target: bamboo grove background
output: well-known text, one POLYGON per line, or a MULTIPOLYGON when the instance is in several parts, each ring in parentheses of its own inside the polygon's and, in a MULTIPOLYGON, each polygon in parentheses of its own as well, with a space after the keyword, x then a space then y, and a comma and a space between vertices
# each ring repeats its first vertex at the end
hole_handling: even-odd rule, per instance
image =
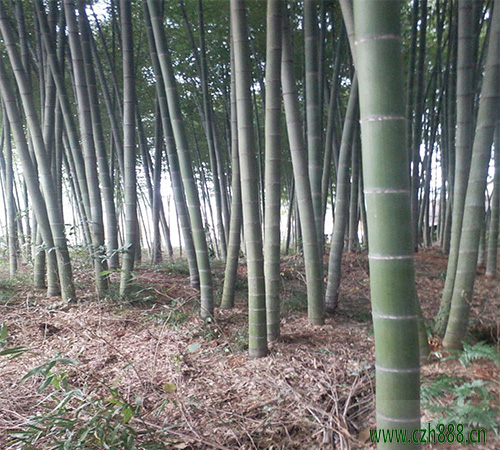
MULTIPOLYGON (((449 350, 459 348, 465 336, 477 265, 485 265, 487 276, 496 276, 499 204, 498 54, 499 10, 493 1, 445 0, 400 2, 334 1, 223 0, 112 1, 55 0, 1 1, 0 8, 1 181, 4 210, 2 238, 12 277, 22 263, 32 265, 34 286, 69 301, 76 299, 71 255, 77 249, 92 260, 96 295, 105 296, 110 286, 109 274, 120 273, 120 295, 125 298, 132 285, 134 268, 140 261, 153 264, 182 255, 188 261, 191 286, 199 288, 201 317, 214 317, 216 307, 233 307, 237 265, 245 257, 249 282, 249 356, 266 356, 268 342, 279 338, 280 254, 300 251, 305 262, 309 322, 320 325, 338 306, 342 252, 370 250, 374 320, 380 333, 393 337, 410 318, 414 326, 401 343, 426 358, 429 352, 426 327, 413 281, 413 251, 438 245, 449 257, 441 308, 431 326, 449 350), (222 298, 215 298, 210 266, 213 258, 226 262, 222 298), (388 43, 373 36, 390 36, 388 43)), ((418 384, 418 355, 414 355, 402 366, 386 367, 386 378, 415 370, 418 384)), ((396 349, 377 347, 378 361, 393 361, 396 349)))

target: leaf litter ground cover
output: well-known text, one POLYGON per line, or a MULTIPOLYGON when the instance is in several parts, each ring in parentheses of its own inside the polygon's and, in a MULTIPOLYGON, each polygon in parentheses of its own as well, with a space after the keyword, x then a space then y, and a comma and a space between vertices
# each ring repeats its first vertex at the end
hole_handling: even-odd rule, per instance
MULTIPOLYGON (((336 315, 327 319, 323 327, 307 324, 304 270, 298 257, 287 258, 282 265, 282 336, 278 342, 271 344, 268 358, 249 360, 246 354, 246 300, 245 265, 240 266, 236 306, 234 310, 218 310, 214 322, 206 323, 198 318, 197 292, 191 289, 182 264, 139 268, 136 274, 137 289, 130 301, 121 302, 115 298, 96 299, 90 287, 91 271, 78 270, 79 301, 71 305, 62 304, 58 298, 48 299, 26 286, 10 284, 0 288, 9 294, 0 296, 0 315, 8 328, 8 345, 29 347, 31 351, 13 360, 0 362, 0 449, 23 449, 22 442, 12 442, 12 432, 23 432, 36 415, 47 415, 59 407, 70 420, 65 436, 84 437, 89 428, 96 438, 85 437, 86 448, 99 448, 99 433, 133 434, 136 448, 223 449, 271 449, 370 448, 369 429, 374 427, 374 392, 373 337, 370 312, 368 268, 366 254, 345 254, 343 260, 343 278, 340 304, 336 315), (58 357, 71 359, 78 363, 57 363, 52 370, 54 383, 39 392, 48 375, 36 374, 19 384, 30 370, 58 357), (58 394, 63 384, 72 397, 60 408, 64 395, 58 394), (154 440, 165 446, 154 447, 154 440)), ((432 383, 441 376, 457 377, 463 383, 481 380, 487 382, 492 405, 498 406, 498 367, 490 361, 478 360, 465 368, 455 359, 435 359, 422 370, 423 383, 432 383)), ((479 274, 471 316, 473 340, 488 340, 496 345, 498 330, 498 283, 479 274)), ((419 295, 427 318, 433 317, 438 308, 446 267, 446 258, 434 250, 417 254, 416 267, 419 295)), ((57 426, 41 436, 32 448, 49 449, 57 439, 57 426)), ((486 444, 474 444, 473 449, 495 449, 500 441, 489 431, 486 444)), ((223 269, 215 264, 216 287, 222 285, 223 269)), ((459 444, 430 445, 425 448, 468 448, 459 444)), ((438 355, 442 350, 438 339, 431 344, 438 355)), ((439 401, 445 406, 455 399, 445 395, 439 401)), ((422 420, 430 420, 436 415, 424 410, 422 420)), ((37 427, 42 428, 48 423, 38 421, 37 427)))

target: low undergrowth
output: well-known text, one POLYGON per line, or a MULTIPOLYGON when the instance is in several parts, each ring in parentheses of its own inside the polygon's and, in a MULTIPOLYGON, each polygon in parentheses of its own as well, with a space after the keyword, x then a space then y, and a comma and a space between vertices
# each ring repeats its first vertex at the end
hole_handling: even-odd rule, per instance
MULTIPOLYGON (((234 310, 216 310, 215 320, 204 321, 199 318, 198 293, 190 288, 187 276, 168 264, 153 267, 137 266, 134 291, 125 301, 116 294, 119 273, 110 274, 113 289, 109 297, 97 299, 91 290, 92 271, 78 271, 79 301, 65 305, 12 281, 0 285, 16 297, 0 305, 0 313, 5 324, 0 331, 0 410, 0 448, 7 450, 90 449, 250 449, 358 449, 373 448, 366 438, 368 430, 374 427, 374 368, 367 270, 364 256, 346 255, 343 268, 345 273, 337 315, 327 318, 325 326, 313 327, 307 323, 304 273, 296 258, 283 262, 282 317, 282 339, 270 345, 269 357, 250 361, 246 355, 248 342, 245 266, 238 267, 241 283, 234 310)), ((423 422, 459 424, 488 430, 487 450, 496 448, 495 423, 498 412, 498 354, 492 345, 465 343, 463 353, 440 356, 439 360, 422 368, 422 400, 423 422)), ((416 270, 425 314, 430 318, 438 305, 441 279, 420 277, 416 270)), ((426 254, 416 255, 426 273, 438 273, 444 269, 426 254)), ((479 278, 478 285, 484 298, 493 297, 494 284, 479 278)), ((215 265, 214 277, 217 287, 223 283, 223 267, 215 265)), ((473 321, 484 311, 485 303, 472 307, 473 321)), ((482 314, 484 324, 493 316, 482 314)))

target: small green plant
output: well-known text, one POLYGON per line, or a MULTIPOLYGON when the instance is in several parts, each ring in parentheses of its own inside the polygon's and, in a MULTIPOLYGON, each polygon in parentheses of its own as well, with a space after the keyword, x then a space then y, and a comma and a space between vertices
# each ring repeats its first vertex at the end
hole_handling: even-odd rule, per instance
POLYGON ((106 396, 97 396, 86 388, 73 387, 68 380, 69 371, 60 369, 61 365, 76 367, 78 362, 70 359, 57 357, 31 370, 23 377, 23 381, 34 376, 41 376, 42 382, 38 389, 39 394, 50 391, 39 403, 41 411, 29 418, 28 422, 11 433, 12 439, 11 443, 22 443, 24 449, 48 448, 55 450, 107 449, 112 450, 164 450, 168 448, 160 431, 150 428, 143 422, 141 414, 142 400, 137 396, 132 404, 124 399, 117 388, 100 383, 105 388, 106 396))
POLYGON ((157 266, 159 270, 160 269, 172 273, 182 275, 189 275, 189 267, 187 263, 181 260, 177 261, 161 264, 157 266))
POLYGON ((156 303, 157 297, 154 288, 143 285, 136 280, 133 280, 129 290, 125 297, 122 297, 119 291, 119 285, 116 283, 111 283, 110 288, 105 298, 107 300, 111 302, 116 302, 122 307, 126 304, 134 306, 142 306, 146 304, 156 303))
POLYGON ((149 310, 142 313, 147 319, 155 322, 160 325, 167 324, 177 327, 189 319, 192 306, 175 299, 167 305, 162 305, 157 308, 158 304, 153 304, 153 307, 149 310))
POLYGON ((7 278, 0 280, 0 303, 5 304, 11 303, 16 296, 19 292, 19 288, 30 285, 31 281, 24 274, 20 274, 22 275, 17 275, 13 278, 7 278))
POLYGON ((465 382, 460 378, 443 375, 431 382, 422 384, 421 393, 422 406, 435 416, 430 425, 436 428, 438 424, 462 424, 467 431, 473 428, 477 429, 481 428, 498 434, 497 418, 500 411, 493 404, 494 398, 490 391, 488 382, 479 379, 469 382, 465 382))
POLYGON ((11 360, 15 358, 30 350, 28 348, 21 346, 17 346, 9 347, 7 339, 8 339, 8 331, 6 326, 3 322, 0 326, 0 363, 4 360, 11 360))
POLYGON ((207 319, 205 323, 203 325, 200 330, 200 334, 203 338, 204 340, 208 341, 212 341, 221 338, 222 333, 220 328, 209 319, 207 319))
POLYGON ((186 321, 190 317, 186 312, 173 310, 167 310, 148 315, 148 318, 155 321, 156 323, 161 324, 167 323, 175 327, 186 321))

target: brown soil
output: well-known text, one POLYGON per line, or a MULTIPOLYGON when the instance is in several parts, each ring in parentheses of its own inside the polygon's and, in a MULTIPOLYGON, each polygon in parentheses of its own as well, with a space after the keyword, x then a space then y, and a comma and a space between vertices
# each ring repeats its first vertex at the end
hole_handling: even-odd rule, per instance
MULTIPOLYGON (((373 342, 369 298, 368 264, 366 254, 346 254, 344 258, 341 300, 337 313, 322 326, 310 326, 306 319, 303 268, 298 258, 290 258, 283 262, 283 315, 281 340, 272 344, 269 357, 251 361, 246 354, 246 306, 244 284, 245 266, 240 267, 240 286, 236 307, 229 311, 217 310, 215 322, 205 324, 197 315, 197 292, 189 287, 186 275, 165 267, 139 269, 137 275, 138 291, 129 303, 113 299, 97 300, 91 290, 91 271, 78 270, 79 301, 69 305, 34 291, 28 286, 15 286, 0 296, 0 318, 7 325, 9 346, 28 346, 32 351, 10 361, 0 360, 0 449, 24 448, 19 444, 10 443, 8 432, 21 428, 33 414, 42 412, 52 387, 38 394, 43 378, 37 375, 20 384, 20 380, 28 371, 58 355, 78 361, 78 365, 58 364, 56 370, 67 372, 69 387, 85 390, 92 399, 110 397, 109 387, 115 387, 121 397, 132 404, 138 399, 142 405, 142 412, 130 422, 136 429, 169 427, 164 439, 168 449, 298 449, 369 448, 369 429, 374 427, 373 380, 373 342)), ((478 274, 471 317, 472 339, 498 342, 498 282, 478 274)), ((418 253, 416 261, 418 290, 425 316, 431 319, 437 311, 444 282, 447 258, 434 250, 418 253)), ((465 369, 454 359, 442 361, 435 356, 433 362, 422 368, 423 380, 432 379, 441 374, 460 376, 465 380, 484 379, 491 381, 492 393, 498 398, 498 368, 488 361, 479 361, 465 369)), ((475 444, 471 449, 499 449, 500 441, 489 431, 486 444, 475 444)), ((215 267, 216 286, 222 286, 223 269, 215 267)), ((470 448, 463 445, 447 444, 425 448, 470 448)), ((432 346, 438 356, 441 350, 439 339, 433 339, 432 346)), ((36 448, 49 449, 42 441, 36 448)))

